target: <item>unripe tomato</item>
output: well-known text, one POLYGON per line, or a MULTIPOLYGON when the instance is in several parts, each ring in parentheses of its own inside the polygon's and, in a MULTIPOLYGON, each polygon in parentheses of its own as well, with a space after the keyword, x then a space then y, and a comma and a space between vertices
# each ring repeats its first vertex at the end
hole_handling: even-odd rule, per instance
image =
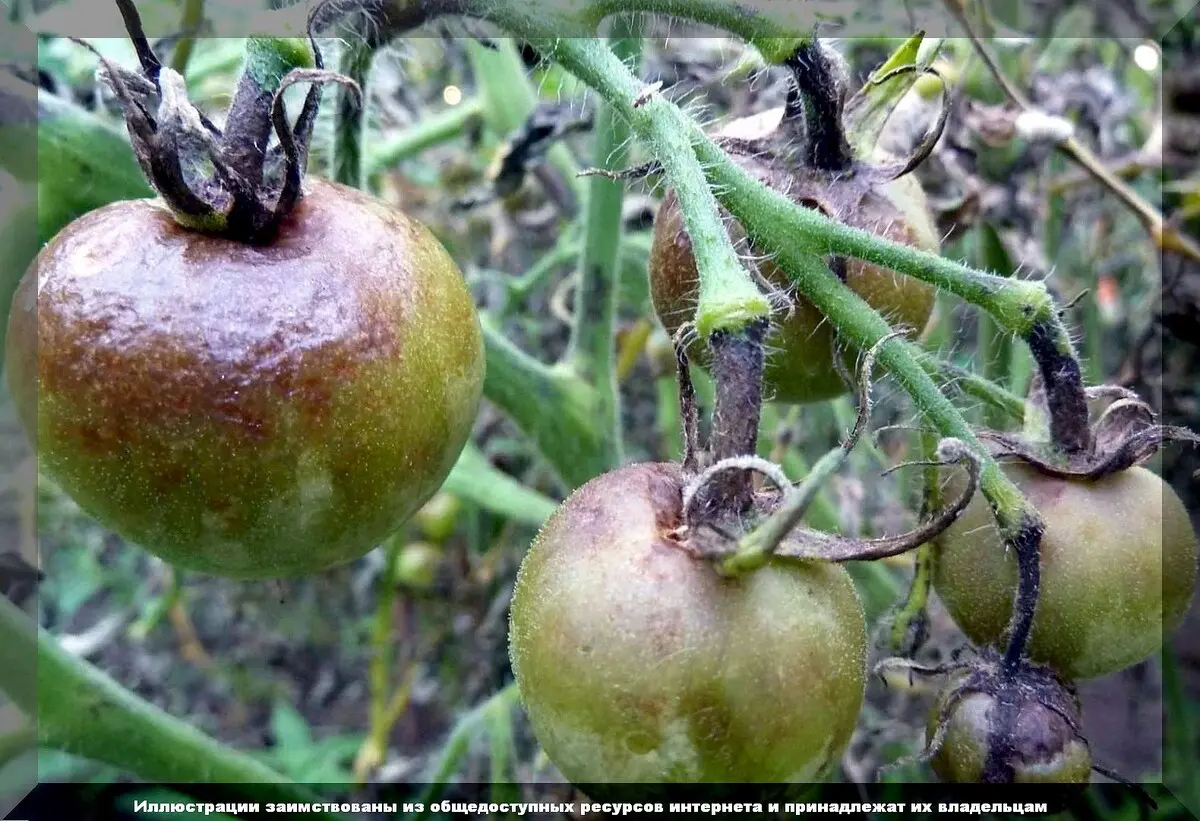
POLYGON ((13 298, 7 372, 25 427, 36 436, 41 468, 99 522, 175 565, 230 577, 275 577, 318 571, 365 555, 413 514, 441 485, 469 435, 481 395, 484 362, 481 331, 471 296, 454 262, 429 230, 380 201, 335 183, 312 180, 305 195, 270 245, 251 245, 184 230, 159 200, 116 201, 73 222, 43 249, 13 298))
POLYGON ((718 575, 710 562, 688 551, 670 535, 680 523, 683 473, 675 464, 637 464, 600 476, 577 490, 546 523, 520 567, 511 609, 510 654, 521 697, 541 747, 567 778, 577 784, 692 782, 808 782, 820 779, 835 767, 853 731, 864 693, 866 636, 862 609, 849 575, 838 564, 778 561, 731 581, 718 575))
POLYGON ((438 492, 414 514, 414 520, 422 532, 425 538, 436 544, 444 544, 454 533, 462 507, 461 501, 453 494, 446 492, 438 492))
POLYGON ((399 584, 418 590, 424 590, 432 587, 437 577, 437 572, 443 558, 443 552, 439 546, 426 542, 411 542, 404 545, 397 555, 394 570, 394 577, 399 584))
MULTIPOLYGON (((1144 660, 1159 649, 1164 636, 1179 625, 1188 607, 1196 581, 1198 544, 1186 510, 1172 489, 1151 471, 1137 466, 1095 481, 1069 480, 1049 476, 1023 464, 1007 464, 1003 468, 1042 516, 1046 526, 1041 545, 1041 588, 1027 653, 1031 659, 1048 665, 1070 680, 1103 676, 1144 660)), ((991 511, 981 495, 976 496, 957 521, 936 540, 935 587, 956 622, 974 643, 999 646, 1010 619, 1017 578, 1015 559, 998 534, 991 511)), ((956 493, 962 479, 952 477, 947 493, 956 493)))
MULTIPOLYGON (((972 692, 961 697, 950 711, 942 743, 930 761, 933 770, 942 781, 950 783, 982 783, 988 780, 990 758, 994 755, 1000 780, 1009 783, 1057 783, 1086 784, 1090 779, 1092 760, 1088 744, 1058 712, 1032 698, 1020 700, 1016 707, 1012 727, 1006 733, 999 718, 1000 702, 995 695, 984 692, 972 692)), ((932 742, 940 725, 938 719, 953 690, 949 688, 936 703, 926 731, 926 742, 932 742)))
MULTIPOLYGON (((911 175, 876 187, 767 157, 733 151, 730 155, 749 173, 798 204, 825 209, 834 219, 890 240, 930 250, 938 250, 937 234, 920 185, 911 175)), ((776 316, 767 343, 764 397, 783 403, 801 403, 823 400, 845 393, 848 389, 833 362, 834 331, 821 312, 800 294, 792 293, 792 317, 776 316)), ((649 268, 651 295, 657 315, 670 335, 694 318, 699 292, 699 277, 689 235, 673 189, 667 192, 655 218, 649 268)), ((846 283, 894 325, 906 325, 918 334, 927 324, 934 304, 935 291, 929 284, 868 263, 846 260, 846 283)), ((772 133, 782 114, 781 109, 732 122, 720 134, 749 140, 772 133)), ((791 281, 784 271, 768 260, 758 264, 764 278, 781 290, 791 289, 791 281)), ((736 242, 744 238, 744 233, 736 223, 731 230, 736 242)), ((693 355, 703 363, 703 351, 698 349, 693 355)))

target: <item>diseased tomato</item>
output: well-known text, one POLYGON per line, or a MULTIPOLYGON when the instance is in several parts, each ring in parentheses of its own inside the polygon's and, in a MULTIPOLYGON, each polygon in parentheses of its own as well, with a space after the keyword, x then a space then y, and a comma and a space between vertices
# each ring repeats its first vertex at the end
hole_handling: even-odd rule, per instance
POLYGON ((676 464, 637 464, 598 477, 577 490, 547 522, 521 565, 511 607, 510 655, 523 703, 542 748, 565 776, 575 784, 691 782, 808 782, 820 779, 836 767, 853 731, 864 693, 866 640, 863 612, 849 575, 835 563, 778 560, 734 580, 719 576, 710 561, 687 550, 671 534, 680 524, 684 475, 676 464))
MULTIPOLYGON (((928 250, 938 250, 938 238, 919 183, 910 175, 882 185, 868 180, 804 167, 788 157, 759 152, 739 151, 735 143, 729 153, 745 170, 770 187, 785 194, 794 202, 824 211, 829 217, 889 239, 928 250)), ((834 331, 819 310, 791 288, 790 278, 768 259, 757 266, 764 278, 777 288, 791 293, 792 316, 779 315, 772 321, 765 375, 765 398, 784 403, 814 402, 846 393, 848 389, 833 362, 834 331)), ((674 192, 668 191, 655 218, 649 268, 651 295, 657 315, 670 335, 694 317, 699 291, 699 277, 689 237, 674 192)), ((895 326, 907 326, 917 334, 925 327, 933 309, 935 289, 923 282, 859 260, 846 260, 844 281, 895 326)), ((778 129, 783 108, 729 123, 719 134, 740 139, 762 139, 778 129)), ((745 233, 736 222, 730 228, 736 245, 744 241, 745 233)), ((698 362, 705 362, 705 349, 699 344, 691 354, 698 362)), ((852 370, 853 353, 846 356, 852 370)))
POLYGON ((8 341, 8 375, 24 424, 36 436, 41 468, 101 523, 176 566, 232 577, 275 577, 318 571, 360 557, 400 526, 440 487, 469 435, 481 396, 484 359, 478 316, 459 269, 429 230, 382 202, 337 184, 315 180, 271 243, 257 246, 181 228, 160 200, 122 201, 100 208, 69 225, 47 245, 25 276, 14 299, 8 341))
POLYGON ((947 783, 1043 783, 1086 784, 1090 779, 1092 761, 1089 745, 1067 718, 1077 719, 1078 705, 1069 704, 1065 692, 1055 705, 1061 712, 1041 701, 1017 681, 1008 687, 998 686, 994 692, 971 692, 957 695, 955 686, 947 688, 935 704, 926 732, 926 743, 933 742, 941 725, 942 712, 951 697, 960 696, 946 717, 942 742, 930 761, 937 776, 947 783), (1004 715, 1006 701, 1011 704, 1009 716, 1004 715))
MULTIPOLYGON (((1146 468, 1134 467, 1098 480, 1063 480, 1022 464, 1007 464, 1003 468, 1044 518, 1046 527, 1041 546, 1041 588, 1027 653, 1032 660, 1051 666, 1067 679, 1084 679, 1108 675, 1143 660, 1159 650, 1164 635, 1179 626, 1192 597, 1197 571, 1197 542, 1186 509, 1171 488, 1146 468)), ((1015 559, 999 537, 989 505, 978 494, 957 521, 935 541, 935 587, 959 627, 978 645, 999 645, 1010 619, 1017 578, 1015 559)))

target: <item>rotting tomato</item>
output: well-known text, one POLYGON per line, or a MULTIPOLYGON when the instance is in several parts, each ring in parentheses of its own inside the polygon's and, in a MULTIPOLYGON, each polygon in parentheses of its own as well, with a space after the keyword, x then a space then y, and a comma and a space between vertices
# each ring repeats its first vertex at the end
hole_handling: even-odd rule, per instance
POLYGON ((950 783, 1031 783, 1086 784, 1090 779, 1092 758, 1089 744, 1080 732, 1080 707, 1077 697, 1046 668, 1026 663, 1010 673, 999 672, 998 656, 988 656, 951 680, 936 700, 925 732, 932 769, 942 781, 950 783))
POLYGON ((35 432, 41 468, 98 521, 174 565, 231 577, 275 577, 318 571, 360 557, 395 530, 438 489, 467 440, 481 396, 484 361, 480 326, 472 298, 456 264, 429 230, 383 202, 335 183, 313 180, 270 244, 249 244, 182 228, 159 199, 115 202, 74 221, 44 248, 23 279, 13 301, 7 353, 9 379, 27 431, 35 432))
MULTIPOLYGON (((911 175, 884 182, 867 175, 852 175, 799 165, 790 151, 752 150, 743 146, 770 139, 779 131, 784 113, 783 107, 729 123, 716 136, 738 140, 726 149, 745 170, 771 188, 787 195, 793 202, 821 211, 833 219, 893 241, 933 251, 939 249, 937 234, 920 184, 911 175)), ((849 390, 834 363, 834 331, 821 312, 793 288, 787 274, 768 259, 757 266, 769 285, 789 294, 791 316, 780 315, 772 322, 765 376, 765 398, 787 403, 813 402, 839 395, 849 390)), ((655 218, 649 268, 651 295, 657 316, 671 335, 694 317, 699 293, 699 277, 689 238, 674 191, 668 191, 655 218)), ((843 281, 892 323, 918 333, 926 326, 934 305, 935 289, 926 283, 860 260, 845 260, 843 281)), ((729 228, 736 243, 744 243, 745 233, 735 221, 729 228)), ((692 355, 703 362, 702 350, 697 348, 692 355)))
MULTIPOLYGON (((1025 464, 1005 464, 1004 469, 1043 517, 1040 591, 1027 653, 1031 659, 1048 665, 1070 680, 1108 675, 1145 659, 1160 648, 1164 635, 1179 626, 1193 594, 1197 571, 1197 540, 1185 508, 1173 490, 1156 475, 1143 467, 1132 467, 1097 480, 1056 478, 1025 464)), ((957 521, 935 541, 935 587, 955 621, 972 641, 982 645, 999 645, 1010 619, 1017 578, 1015 557, 1006 550, 987 502, 978 493, 957 521)))
POLYGON ((776 561, 737 579, 721 578, 710 561, 691 552, 672 535, 681 522, 684 473, 676 464, 637 464, 597 477, 576 491, 546 523, 520 567, 511 608, 510 655, 523 702, 541 746, 564 775, 575 784, 691 782, 812 782, 835 767, 853 731, 864 693, 866 640, 863 612, 850 576, 838 565, 821 561, 776 561))

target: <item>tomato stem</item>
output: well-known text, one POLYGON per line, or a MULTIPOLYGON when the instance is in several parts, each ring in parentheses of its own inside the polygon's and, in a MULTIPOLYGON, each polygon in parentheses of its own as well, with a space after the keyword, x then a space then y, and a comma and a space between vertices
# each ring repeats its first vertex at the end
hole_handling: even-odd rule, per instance
POLYGON ((781 126, 789 136, 803 144, 804 164, 810 168, 843 173, 853 166, 854 157, 843 127, 842 119, 846 90, 845 70, 836 62, 840 58, 815 36, 801 44, 785 62, 792 78, 781 126))
MULTIPOLYGON (((594 175, 587 182, 583 253, 577 268, 571 339, 563 360, 595 390, 596 427, 603 438, 603 449, 614 467, 623 462, 623 448, 614 342, 617 317, 625 185, 620 181, 594 175)), ((606 102, 596 110, 592 143, 592 161, 613 169, 625 165, 631 143, 629 126, 606 102)), ((640 25, 633 16, 615 18, 611 46, 620 59, 636 66, 640 60, 642 45, 640 25)))
POLYGON ((1090 452, 1093 445, 1089 422, 1089 414, 1081 367, 1067 333, 1057 317, 1037 322, 1026 336, 1026 340, 1039 369, 1047 407, 1051 440, 1055 448, 1067 454, 1090 452))
MULTIPOLYGON (((715 382, 715 399, 709 448, 713 461, 756 454, 762 404, 763 376, 765 360, 764 341, 768 326, 766 320, 759 320, 736 332, 717 331, 709 338, 712 357, 711 371, 715 382)), ((749 508, 753 499, 753 488, 749 471, 730 471, 715 479, 705 491, 711 500, 718 501, 721 512, 739 515, 749 508)))
MULTIPOLYGON (((290 781, 251 756, 224 745, 189 724, 166 713, 131 693, 96 667, 64 650, 55 639, 10 601, 0 595, 0 687, 25 715, 37 717, 38 744, 122 768, 145 780, 177 784, 206 782, 239 785, 248 799, 309 802, 320 800, 305 787, 290 781)), ((316 816, 331 821, 344 817, 327 811, 316 816)))

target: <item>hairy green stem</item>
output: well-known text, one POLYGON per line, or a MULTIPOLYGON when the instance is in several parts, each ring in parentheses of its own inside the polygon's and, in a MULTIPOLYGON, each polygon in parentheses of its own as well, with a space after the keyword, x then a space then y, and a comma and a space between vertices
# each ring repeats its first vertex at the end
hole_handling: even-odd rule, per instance
MULTIPOLYGON (((597 417, 594 423, 601 435, 609 440, 604 446, 614 466, 623 462, 619 391, 615 363, 614 346, 619 288, 624 182, 594 175, 588 184, 583 252, 576 278, 573 331, 563 362, 593 387, 597 417)), ((615 113, 610 105, 601 104, 595 116, 591 161, 597 166, 618 169, 626 164, 631 134, 626 122, 615 113)), ((610 46, 617 57, 632 67, 640 60, 642 42, 638 24, 629 16, 616 18, 610 46)))
MULTIPOLYGON (((37 627, 31 619, 4 597, 0 597, 0 687, 23 713, 36 717, 39 744, 114 766, 150 781, 173 783, 211 783, 228 785, 250 799, 309 803, 317 799, 308 789, 289 781, 254 757, 223 745, 182 720, 170 716, 129 691, 94 666, 64 651, 49 633, 37 627)), ((317 816, 335 820, 341 816, 325 813, 317 816)))
POLYGON ((1020 423, 1024 421, 1026 410, 1026 404, 1024 399, 990 380, 968 369, 942 359, 931 353, 923 351, 918 353, 918 359, 923 368, 933 377, 944 380, 962 393, 980 401, 996 412, 996 419, 1005 418, 1020 423))
POLYGON ((546 366, 521 350, 504 336, 491 318, 486 315, 482 317, 486 355, 485 396, 506 412, 523 432, 533 440, 542 454, 568 486, 575 487, 612 468, 611 451, 606 450, 606 437, 595 428, 594 390, 566 366, 546 366))
POLYGON ((701 279, 695 325, 701 338, 707 339, 713 331, 742 329, 755 320, 769 318, 770 304, 748 275, 740 261, 721 218, 716 199, 694 155, 685 130, 677 126, 677 118, 684 115, 658 92, 650 92, 603 42, 594 39, 556 38, 531 40, 533 47, 561 64, 602 95, 605 101, 627 120, 638 137, 648 144, 664 169, 677 196, 701 279))

